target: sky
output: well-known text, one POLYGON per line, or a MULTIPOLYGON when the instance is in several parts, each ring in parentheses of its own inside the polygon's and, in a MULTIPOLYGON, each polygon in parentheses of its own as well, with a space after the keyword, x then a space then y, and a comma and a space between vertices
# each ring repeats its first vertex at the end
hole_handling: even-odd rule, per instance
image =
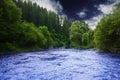
POLYGON ((120 0, 30 0, 34 2, 35 2, 42 7, 47 8, 47 10, 53 11, 60 15, 64 17, 67 17, 72 20, 84 20, 88 25, 91 29, 95 29, 95 27, 102 17, 112 12, 112 8, 113 9, 115 4, 119 2, 120 0))

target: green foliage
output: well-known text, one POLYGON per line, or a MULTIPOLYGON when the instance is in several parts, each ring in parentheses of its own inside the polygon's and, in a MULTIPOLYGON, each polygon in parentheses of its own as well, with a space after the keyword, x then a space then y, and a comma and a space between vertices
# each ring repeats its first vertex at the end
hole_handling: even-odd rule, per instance
POLYGON ((0 10, 1 14, 0 12, 0 17, 2 21, 0 21, 1 22, 5 22, 14 24, 15 23, 20 21, 21 19, 21 14, 20 9, 16 7, 16 5, 10 0, 5 1, 7 0, 1 0, 0 3, 0 10))
POLYGON ((15 50, 19 50, 18 49, 14 47, 16 46, 15 44, 17 40, 18 35, 20 31, 19 28, 20 30, 19 24, 21 20, 21 14, 20 9, 16 7, 16 5, 11 1, 13 0, 6 0, 8 1, 4 0, 1 0, 0 3, 0 47, 2 50, 0 51, 4 50, 8 49, 6 50, 11 51, 15 49, 15 50))
POLYGON ((88 33, 87 32, 83 34, 81 40, 83 45, 86 46, 88 43, 88 33))
POLYGON ((61 20, 61 25, 57 30, 52 32, 52 34, 54 41, 54 47, 61 47, 68 48, 70 44, 69 35, 69 29, 71 25, 71 21, 66 18, 65 19, 61 19, 62 21, 61 20))
POLYGON ((68 47, 69 45, 69 30, 68 30, 71 25, 71 21, 66 18, 67 19, 64 19, 55 13, 51 11, 46 11, 48 10, 39 6, 35 3, 33 3, 30 1, 26 2, 28 1, 18 0, 19 1, 15 0, 14 1, 19 8, 21 8, 23 14, 22 15, 22 19, 28 22, 30 22, 34 23, 37 27, 41 26, 45 26, 43 25, 47 26, 48 30, 50 33, 52 37, 54 42, 53 43, 54 45, 52 46, 57 47, 68 47))
POLYGON ((82 21, 77 21, 73 22, 70 28, 70 43, 71 41, 70 46, 72 47, 79 48, 83 48, 81 47, 87 44, 86 42, 88 41, 86 41, 87 37, 86 39, 86 34, 85 34, 89 29, 86 23, 82 21))
POLYGON ((87 33, 87 44, 89 48, 94 48, 94 31, 93 30, 89 30, 87 33))
POLYGON ((20 40, 19 38, 20 42, 20 44, 25 47, 25 46, 28 47, 37 47, 42 48, 42 47, 44 44, 44 35, 40 32, 38 30, 34 24, 33 23, 29 23, 23 22, 21 26, 22 28, 22 32, 20 36, 19 35, 20 40))
POLYGON ((43 49, 55 47, 69 47, 80 48, 93 47, 93 36, 94 32, 91 30, 89 30, 88 26, 85 22, 81 21, 74 21, 71 26, 71 21, 66 18, 63 18, 58 15, 55 13, 47 10, 43 8, 38 6, 36 3, 32 3, 31 1, 15 0, 14 1, 14 2, 11 0, 1 0, 0 3, 0 52, 10 52, 15 51, 28 50, 43 49), (16 5, 14 3, 15 1, 16 5), (21 9, 21 10, 19 9, 20 7, 21 9), (46 26, 43 26, 44 25, 46 26))
MULTIPOLYGON (((20 51, 20 49, 17 45, 12 43, 7 42, 5 43, 0 43, 0 52, 9 52, 16 51, 20 51)), ((4 54, 2 53, 0 53, 0 54, 4 54)))
POLYGON ((47 27, 41 27, 38 29, 33 23, 23 22, 22 23, 21 17, 21 13, 20 9, 16 7, 16 5, 11 1, 13 0, 7 0, 9 1, 3 0, 1 0, 0 5, 0 13, 1 11, 0 16, 0 52, 5 52, 18 51, 32 49, 40 49, 47 48, 51 47, 52 43, 52 39, 48 30, 47 27))
POLYGON ((44 38, 45 41, 44 48, 48 48, 52 47, 53 43, 53 40, 49 31, 48 32, 48 28, 45 26, 40 26, 39 29, 40 32, 44 35, 45 39, 44 38))
POLYGON ((119 54, 120 50, 120 12, 119 14, 120 10, 120 4, 118 4, 117 7, 113 12, 113 13, 106 16, 102 18, 100 22, 99 22, 95 31, 95 36, 94 34, 95 39, 94 40, 96 47, 103 51, 114 52, 118 52, 119 54))

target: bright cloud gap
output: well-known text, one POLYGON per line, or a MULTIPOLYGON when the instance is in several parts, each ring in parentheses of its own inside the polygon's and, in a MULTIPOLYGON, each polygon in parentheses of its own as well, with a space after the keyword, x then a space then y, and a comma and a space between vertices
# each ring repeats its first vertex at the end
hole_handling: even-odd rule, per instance
MULTIPOLYGON (((96 15, 93 17, 89 19, 87 19, 84 21, 88 24, 89 28, 94 29, 95 29, 97 24, 101 19, 102 17, 108 14, 112 13, 112 11, 114 7, 115 4, 119 2, 119 0, 116 0, 114 3, 110 4, 101 4, 97 6, 95 4, 95 6, 101 13, 97 15, 96 15)), ((79 12, 79 15, 77 12, 78 16, 78 17, 82 18, 85 17, 85 13, 86 12, 83 11, 79 12)), ((87 14, 86 13, 86 15, 87 15, 87 14)))
MULTIPOLYGON (((97 24, 103 16, 107 15, 107 14, 111 13, 114 6, 118 1, 119 3, 119 0, 111 0, 112 3, 109 3, 105 4, 107 3, 103 4, 95 5, 93 6, 100 12, 102 13, 97 14, 99 13, 94 14, 94 16, 93 17, 88 19, 89 18, 84 18, 87 17, 88 17, 90 13, 89 11, 85 6, 79 13, 78 11, 75 15, 79 17, 80 19, 84 19, 85 21, 91 29, 95 29, 95 28, 97 24)), ((62 5, 61 5, 59 0, 31 0, 32 2, 36 2, 39 6, 45 8, 49 11, 52 11, 62 16, 62 17, 66 17, 68 16, 64 14, 63 11, 64 10, 62 5)))

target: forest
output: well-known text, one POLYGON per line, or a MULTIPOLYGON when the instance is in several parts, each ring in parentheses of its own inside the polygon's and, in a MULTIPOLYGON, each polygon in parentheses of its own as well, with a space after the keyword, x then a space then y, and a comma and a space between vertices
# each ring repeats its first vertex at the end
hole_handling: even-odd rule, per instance
POLYGON ((29 51, 35 50, 39 50, 55 48, 67 48, 86 49, 93 49, 93 48, 101 51, 106 52, 120 53, 120 3, 116 5, 116 9, 113 9, 113 13, 103 17, 98 24, 97 23, 96 29, 93 30, 89 28, 88 24, 85 23, 85 21, 81 20, 72 21, 71 19, 62 17, 58 14, 54 12, 48 10, 42 7, 41 7, 35 3, 30 2, 32 1, 14 0, 0 0, 0 54, 10 52, 29 51))

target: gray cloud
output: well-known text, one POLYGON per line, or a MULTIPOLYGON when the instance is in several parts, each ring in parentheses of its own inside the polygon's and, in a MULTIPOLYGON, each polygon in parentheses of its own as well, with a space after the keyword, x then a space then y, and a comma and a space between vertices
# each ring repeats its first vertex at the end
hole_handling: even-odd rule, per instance
POLYGON ((64 18, 67 17, 67 15, 63 13, 63 8, 59 1, 53 0, 30 0, 35 3, 36 3, 41 7, 45 8, 49 11, 52 11, 60 15, 62 15, 60 16, 64 18))
MULTIPOLYGON (((68 15, 67 13, 67 15, 63 13, 63 10, 67 10, 65 9, 67 8, 63 9, 63 4, 61 5, 59 1, 61 0, 32 0, 30 1, 35 2, 42 7, 45 8, 50 11, 53 11, 58 14, 62 16, 62 17, 73 16, 75 18, 76 18, 75 15, 78 16, 80 20, 81 19, 84 19, 87 24, 88 22, 89 27, 93 29, 95 28, 95 27, 102 17, 112 12, 112 10, 114 6, 118 1, 119 3, 119 0, 110 0, 106 3, 98 4, 94 4, 94 8, 93 10, 90 6, 90 9, 85 7, 85 6, 81 8, 80 12, 78 12, 74 15, 71 15, 72 14, 68 15)), ((69 13, 71 13, 70 11, 69 13)))
POLYGON ((60 5, 59 1, 51 0, 31 0, 32 2, 36 2, 39 6, 45 8, 50 11, 52 11, 56 13, 58 13, 62 12, 63 8, 61 4, 60 5))
POLYGON ((95 29, 95 28, 97 24, 103 16, 107 15, 108 14, 112 13, 112 11, 115 6, 114 5, 120 1, 118 0, 116 0, 114 3, 110 4, 101 4, 97 6, 95 4, 95 6, 101 13, 89 19, 85 20, 85 21, 91 29, 95 29))
POLYGON ((84 8, 85 9, 83 9, 79 12, 76 14, 81 18, 87 17, 86 16, 87 14, 86 13, 88 10, 84 8))

